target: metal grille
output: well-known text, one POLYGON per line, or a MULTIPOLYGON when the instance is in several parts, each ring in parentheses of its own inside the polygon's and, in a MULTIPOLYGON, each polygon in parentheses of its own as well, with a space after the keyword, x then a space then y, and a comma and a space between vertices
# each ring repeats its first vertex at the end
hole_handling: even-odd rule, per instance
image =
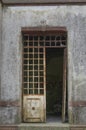
POLYGON ((36 36, 32 36, 24 35, 24 46, 30 47, 28 46, 42 47, 40 46, 44 47, 42 46, 47 47, 55 47, 59 46, 62 47, 60 46, 65 47, 67 42, 66 41, 67 38, 65 37, 67 37, 66 34, 61 34, 57 35, 53 35, 41 36, 43 35, 38 36, 34 35, 36 36))
POLYGON ((51 35, 45 35, 47 36, 39 35, 34 35, 24 34, 23 39, 23 91, 24 95, 26 95, 30 94, 28 95, 32 94, 30 95, 37 94, 44 94, 45 75, 45 48, 48 47, 48 48, 51 47, 66 47, 66 36, 65 34, 51 35))

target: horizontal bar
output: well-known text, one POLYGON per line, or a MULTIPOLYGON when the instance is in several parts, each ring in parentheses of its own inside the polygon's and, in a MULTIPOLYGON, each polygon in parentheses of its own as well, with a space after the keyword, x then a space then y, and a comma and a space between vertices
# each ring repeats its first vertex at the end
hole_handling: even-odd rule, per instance
MULTIPOLYGON (((32 78, 32 77, 36 78, 40 77, 38 76, 24 76, 22 77, 27 77, 32 78)), ((44 78, 44 76, 40 76, 41 77, 39 78, 44 78)))
POLYGON ((27 71, 32 72, 39 72, 37 71, 41 72, 44 72, 44 70, 33 70, 35 71, 31 70, 24 70, 24 72, 29 72, 27 71))
POLYGON ((41 47, 37 46, 29 46, 23 48, 63 48, 67 46, 65 45, 61 45, 57 46, 39 46, 41 47))
POLYGON ((43 60, 43 58, 36 58, 32 57, 34 58, 26 58, 22 59, 25 61, 26 60, 34 60, 32 61, 37 60, 43 60))
POLYGON ((23 84, 28 83, 29 84, 30 83, 34 84, 35 83, 39 83, 43 84, 45 82, 23 82, 23 84))
MULTIPOLYGON (((26 40, 22 41, 25 43, 26 41, 27 43, 32 42, 32 43, 36 42, 45 42, 43 43, 48 42, 66 42, 66 40, 60 40, 62 39, 58 40, 36 40, 33 42, 33 40, 26 40)), ((64 36, 64 35, 63 34, 63 36, 64 36)))
POLYGON ((37 55, 41 54, 45 54, 42 52, 31 52, 33 53, 29 52, 23 52, 23 54, 34 54, 32 55, 39 54, 37 55))
POLYGON ((42 27, 23 27, 21 31, 22 31, 23 34, 29 34, 35 36, 33 35, 38 35, 36 36, 41 35, 46 36, 47 34, 50 35, 62 34, 66 34, 67 32, 67 31, 66 27, 49 27, 46 26, 42 27))
POLYGON ((23 88, 23 90, 44 90, 44 88, 23 88))
MULTIPOLYGON (((43 66, 43 64, 23 64, 23 66, 35 66, 35 65, 39 66, 43 66)), ((37 61, 38 61, 38 60, 37 59, 37 61)))

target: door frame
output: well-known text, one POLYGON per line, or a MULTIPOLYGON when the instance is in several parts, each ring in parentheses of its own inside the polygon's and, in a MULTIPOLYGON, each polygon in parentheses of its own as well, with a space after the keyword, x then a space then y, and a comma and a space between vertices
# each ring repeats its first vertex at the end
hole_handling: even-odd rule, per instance
MULTIPOLYGON (((22 34, 22 38, 24 34, 30 34, 28 33, 33 34, 33 32, 37 33, 39 36, 40 33, 44 35, 46 32, 46 34, 51 33, 51 34, 54 33, 58 34, 59 33, 66 33, 67 35, 67 32, 66 27, 23 27, 21 30, 22 34)), ((22 47, 22 105, 21 103, 22 107, 21 112, 22 118, 22 122, 23 120, 23 44, 22 47)), ((66 47, 64 47, 64 48, 65 52, 64 50, 64 56, 65 54, 64 58, 64 60, 66 56, 66 62, 63 63, 66 64, 66 65, 63 66, 64 69, 65 67, 66 66, 66 73, 67 71, 67 40, 66 41, 66 47)), ((64 105, 64 110, 61 111, 64 111, 64 112, 61 112, 64 113, 64 114, 62 114, 62 120, 64 123, 65 117, 63 116, 65 116, 65 101, 62 102, 64 102, 63 105, 64 103, 63 107, 64 105)), ((46 63, 46 48, 48 47, 45 47, 45 65, 46 63)), ((63 81, 65 84, 68 82, 66 81, 65 83, 65 78, 64 77, 68 76, 66 75, 67 76, 63 76, 63 81)), ((45 77, 46 77, 46 64, 45 66, 45 77)), ((57 47, 54 48, 63 48, 63 47, 59 46, 57 47)), ((45 101, 46 99, 46 92, 44 92, 45 94, 45 101)), ((64 70, 63 75, 65 75, 65 71, 64 70)), ((45 78, 45 82, 46 82, 46 78, 45 78)), ((44 91, 46 90, 45 88, 44 91)), ((45 119, 46 121, 46 116, 45 119)), ((64 87, 65 88, 66 85, 64 87)), ((64 95, 64 93, 62 94, 64 95)), ((64 97, 66 96, 62 96, 64 97)))

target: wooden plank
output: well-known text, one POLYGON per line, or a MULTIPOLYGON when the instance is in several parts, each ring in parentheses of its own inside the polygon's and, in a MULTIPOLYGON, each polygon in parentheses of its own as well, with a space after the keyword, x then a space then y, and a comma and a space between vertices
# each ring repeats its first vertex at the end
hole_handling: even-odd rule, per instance
POLYGON ((67 59, 66 54, 67 49, 65 47, 64 52, 63 65, 63 92, 62 105, 62 121, 65 122, 66 108, 66 72, 67 74, 66 65, 67 60, 66 62, 67 59))

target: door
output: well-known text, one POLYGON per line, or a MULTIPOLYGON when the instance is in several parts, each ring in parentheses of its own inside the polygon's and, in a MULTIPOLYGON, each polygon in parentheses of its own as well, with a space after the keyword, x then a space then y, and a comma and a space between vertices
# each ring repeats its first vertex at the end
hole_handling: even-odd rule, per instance
POLYGON ((63 65, 63 93, 62 106, 62 122, 65 122, 66 120, 66 113, 67 99, 67 92, 66 94, 67 90, 67 49, 65 47, 64 52, 63 65))
POLYGON ((26 36, 24 37, 23 56, 23 121, 26 122, 45 122, 46 116, 46 110, 45 93, 45 48, 41 47, 34 46, 34 36, 26 36), (28 41, 29 38, 29 43, 28 41))
MULTIPOLYGON (((66 33, 63 31, 58 33, 50 31, 50 30, 46 32, 38 31, 38 33, 36 29, 36 31, 27 31, 27 33, 24 33, 23 36, 23 72, 23 122, 45 122, 46 120, 46 65, 45 60, 46 62, 46 56, 45 58, 46 53, 45 52, 46 48, 66 48, 66 33)), ((65 101, 64 99, 63 108, 64 108, 63 112, 64 114, 65 108, 65 101)), ((64 89, 66 85, 66 82, 64 82, 64 89)), ((66 99, 64 95, 65 93, 63 95, 65 99, 66 99)), ((63 116, 64 117, 65 113, 63 116)), ((65 75, 65 72, 64 73, 65 75)))

